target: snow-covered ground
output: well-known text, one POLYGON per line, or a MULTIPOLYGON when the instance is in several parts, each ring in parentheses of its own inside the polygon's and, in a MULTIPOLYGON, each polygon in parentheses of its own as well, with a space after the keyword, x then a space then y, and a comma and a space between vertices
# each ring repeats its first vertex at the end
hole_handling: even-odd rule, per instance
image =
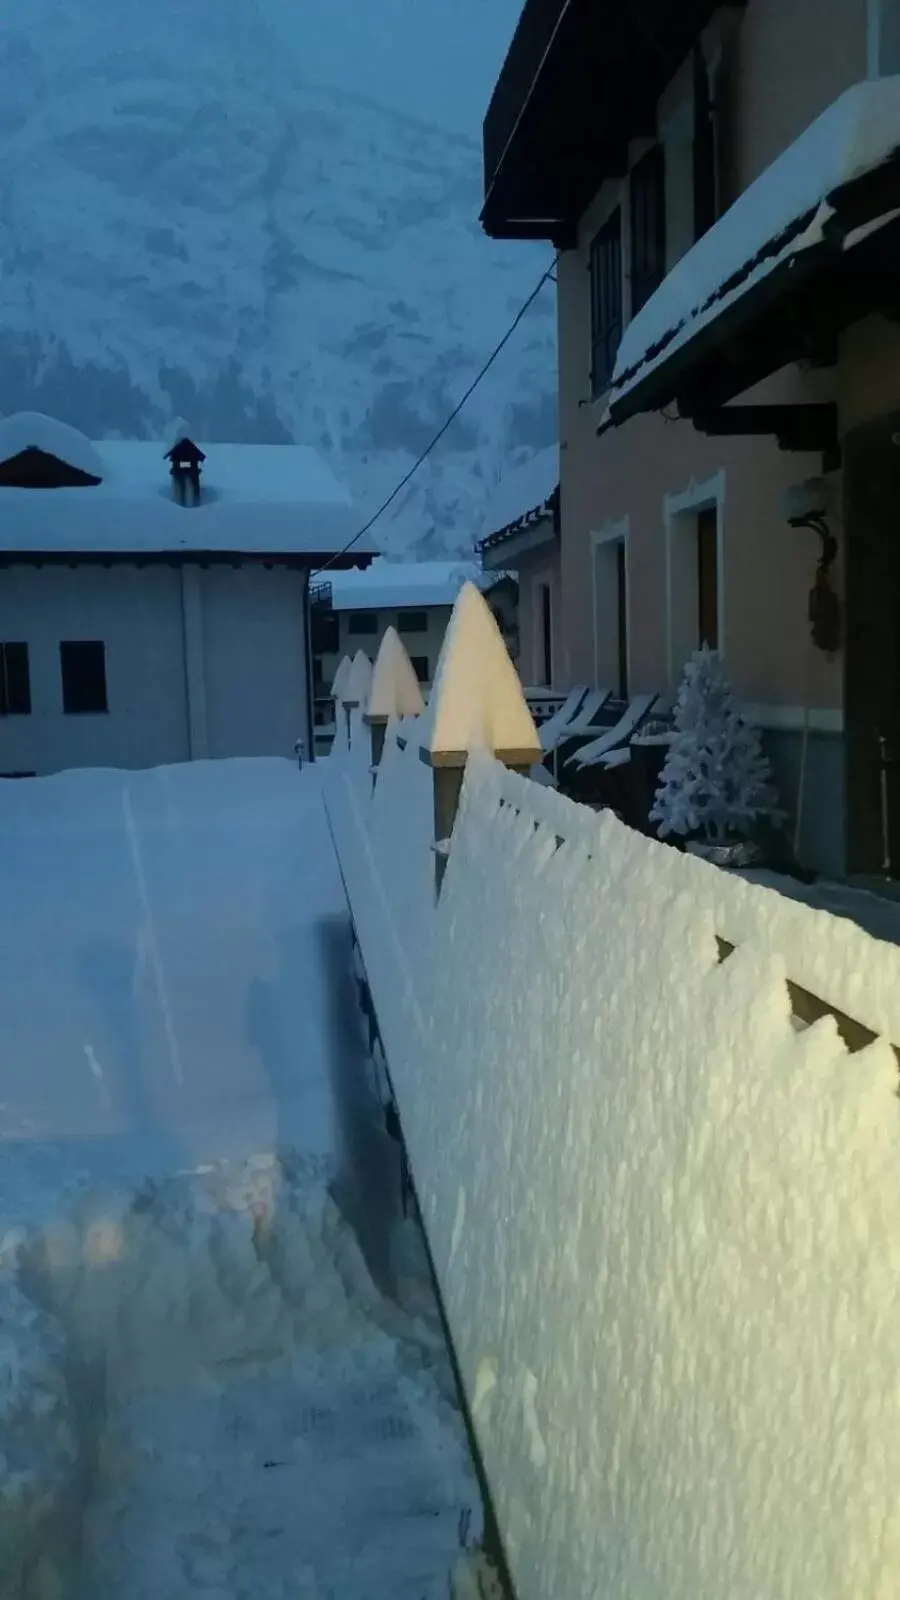
POLYGON ((85 772, 0 787, 0 1508, 0 1590, 5 1600, 283 1599, 412 1600, 446 1595, 463 1528, 472 1539, 481 1527, 476 1488, 417 1239, 398 1215, 397 1153, 376 1117, 353 983, 346 912, 315 773, 273 761, 189 766, 136 774, 85 772))

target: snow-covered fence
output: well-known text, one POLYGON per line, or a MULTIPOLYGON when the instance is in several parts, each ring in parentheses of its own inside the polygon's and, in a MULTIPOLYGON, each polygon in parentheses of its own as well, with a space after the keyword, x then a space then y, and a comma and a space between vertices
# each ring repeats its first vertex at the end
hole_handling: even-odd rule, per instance
POLYGON ((900 1043, 900 953, 845 922, 729 876, 529 782, 482 750, 509 738, 510 684, 491 698, 476 665, 485 666, 481 611, 465 599, 447 638, 453 650, 425 715, 389 724, 373 788, 371 730, 358 709, 325 774, 329 813, 392 1076, 421 1209, 519 1600, 596 1595, 611 1600, 814 1595, 820 1600, 894 1595, 900 1552, 900 1394, 896 1382, 896 1311, 900 1264, 900 1111, 894 1043, 900 1043), (450 725, 459 748, 471 750, 439 895, 435 888, 434 770, 421 756, 450 725), (455 673, 467 656, 471 667, 461 700, 455 673))

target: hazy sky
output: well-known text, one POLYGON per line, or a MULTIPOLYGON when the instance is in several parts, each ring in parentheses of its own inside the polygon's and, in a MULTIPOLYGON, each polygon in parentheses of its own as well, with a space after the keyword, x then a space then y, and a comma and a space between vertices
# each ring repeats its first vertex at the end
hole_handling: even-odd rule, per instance
POLYGON ((481 122, 521 8, 522 0, 292 0, 280 0, 285 25, 296 31, 310 78, 339 84, 414 115, 480 139, 481 122))

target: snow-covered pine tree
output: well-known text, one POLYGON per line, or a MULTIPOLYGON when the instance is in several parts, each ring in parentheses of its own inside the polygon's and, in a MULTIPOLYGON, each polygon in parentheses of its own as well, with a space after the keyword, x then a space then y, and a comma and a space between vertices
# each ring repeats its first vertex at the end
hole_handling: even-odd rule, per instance
POLYGON ((700 835, 717 842, 737 836, 746 837, 757 820, 778 814, 770 764, 762 751, 758 731, 743 720, 718 654, 705 646, 686 665, 675 708, 675 733, 666 758, 650 819, 658 824, 659 834, 700 835))

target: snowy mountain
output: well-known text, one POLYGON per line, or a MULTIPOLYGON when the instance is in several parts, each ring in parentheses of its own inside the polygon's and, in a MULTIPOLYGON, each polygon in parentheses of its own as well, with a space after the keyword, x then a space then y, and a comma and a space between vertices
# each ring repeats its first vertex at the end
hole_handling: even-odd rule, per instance
MULTIPOLYGON (((0 62, 0 410, 37 409, 57 415, 92 436, 162 436, 174 416, 181 415, 206 439, 310 443, 323 448, 368 511, 374 508, 412 463, 474 376, 549 261, 542 247, 486 241, 478 225, 481 173, 478 143, 417 122, 345 89, 319 86, 305 78, 300 36, 286 34, 277 0, 224 9, 213 0, 95 0, 81 8, 65 0, 33 0, 3 21, 0 62)), ((463 414, 377 530, 387 548, 436 556, 466 550, 479 528, 484 500, 502 471, 555 439, 553 289, 543 292, 463 414)))

